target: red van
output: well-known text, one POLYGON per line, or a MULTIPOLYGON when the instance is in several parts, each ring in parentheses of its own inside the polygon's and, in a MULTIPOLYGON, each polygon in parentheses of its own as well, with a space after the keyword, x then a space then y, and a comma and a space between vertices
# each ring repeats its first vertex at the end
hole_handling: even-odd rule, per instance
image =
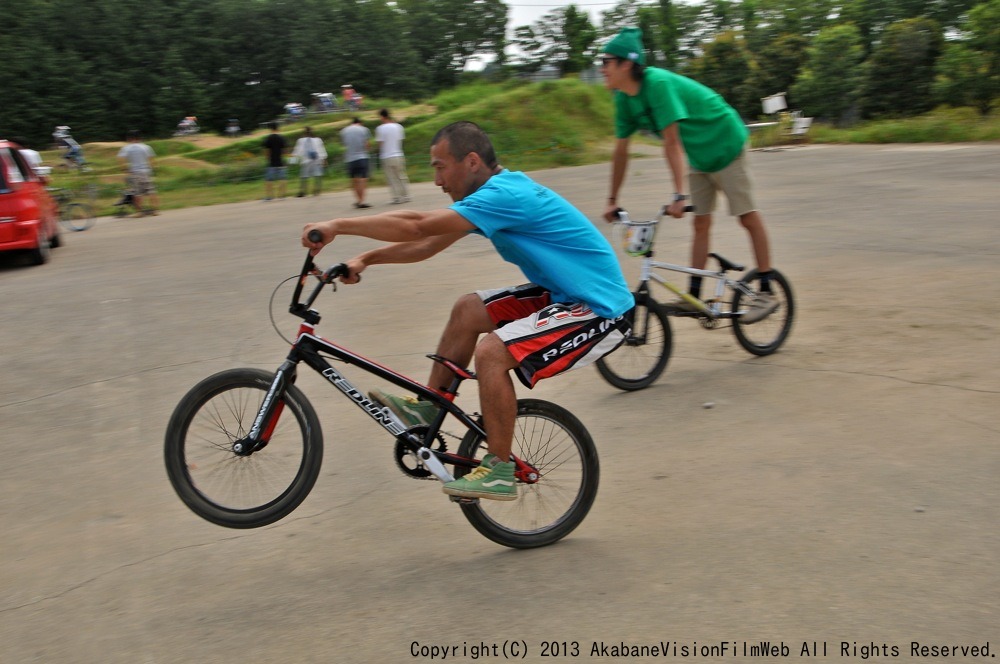
POLYGON ((51 248, 58 247, 61 241, 59 233, 56 205, 46 190, 43 182, 25 160, 16 143, 0 139, 0 251, 28 251, 32 263, 39 265, 49 261, 51 248))

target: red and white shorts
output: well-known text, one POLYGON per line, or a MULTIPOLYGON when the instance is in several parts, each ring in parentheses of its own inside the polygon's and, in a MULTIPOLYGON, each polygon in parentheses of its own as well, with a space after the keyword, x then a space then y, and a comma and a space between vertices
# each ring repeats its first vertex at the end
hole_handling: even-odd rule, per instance
POLYGON ((530 283, 511 288, 477 291, 497 329, 496 333, 519 364, 516 373, 523 384, 530 388, 539 380, 576 368, 585 366, 616 349, 625 339, 630 329, 627 319, 623 316, 613 319, 603 318, 593 313, 587 305, 579 303, 551 303, 549 290, 530 283))

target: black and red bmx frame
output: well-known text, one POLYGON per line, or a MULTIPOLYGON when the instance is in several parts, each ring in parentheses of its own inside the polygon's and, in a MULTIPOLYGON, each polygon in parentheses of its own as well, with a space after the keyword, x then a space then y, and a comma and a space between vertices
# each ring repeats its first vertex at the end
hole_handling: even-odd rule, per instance
MULTIPOLYGON (((303 362, 322 376, 411 451, 425 468, 444 483, 455 479, 444 464, 473 469, 480 464, 479 460, 453 454, 433 448, 445 419, 450 413, 469 430, 485 440, 486 434, 478 415, 470 415, 453 403, 463 380, 476 378, 474 373, 441 356, 429 355, 431 359, 446 366, 455 376, 447 390, 439 392, 317 335, 314 328, 320 321, 320 313, 310 308, 325 285, 335 283, 336 278, 349 274, 345 264, 334 265, 320 274, 308 255, 294 291, 289 312, 303 320, 288 356, 277 370, 248 435, 232 443, 234 452, 239 455, 250 455, 267 445, 283 410, 285 391, 296 381, 298 365, 303 362), (438 406, 438 412, 427 427, 408 428, 390 409, 369 399, 323 357, 321 353, 348 364, 356 366, 438 406), (304 284, 311 274, 320 281, 303 304, 300 299, 304 284)), ((515 476, 523 483, 536 483, 540 477, 539 470, 512 455, 515 466, 515 476)))

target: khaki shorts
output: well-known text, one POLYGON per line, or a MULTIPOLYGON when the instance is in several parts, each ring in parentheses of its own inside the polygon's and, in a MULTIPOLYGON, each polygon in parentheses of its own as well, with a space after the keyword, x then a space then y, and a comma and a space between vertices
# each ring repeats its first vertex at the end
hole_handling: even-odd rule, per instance
POLYGON ((722 190, 728 201, 730 215, 739 217, 757 209, 753 198, 752 183, 746 163, 746 149, 744 148, 736 159, 720 171, 709 173, 691 169, 689 176, 691 192, 691 201, 697 215, 709 214, 714 211, 718 192, 722 190))
POLYGON ((155 194, 156 190, 153 181, 152 175, 148 173, 136 172, 130 172, 126 178, 126 186, 133 195, 140 196, 155 194))

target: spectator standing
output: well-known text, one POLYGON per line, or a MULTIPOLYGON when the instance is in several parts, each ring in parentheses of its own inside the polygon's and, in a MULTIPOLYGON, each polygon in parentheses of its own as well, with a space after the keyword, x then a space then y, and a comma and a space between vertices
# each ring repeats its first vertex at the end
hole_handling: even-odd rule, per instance
POLYGON ((360 208, 371 208, 369 204, 365 202, 366 191, 369 174, 369 154, 372 135, 369 129, 363 125, 360 119, 355 117, 350 125, 341 130, 340 136, 345 148, 345 161, 347 173, 352 180, 352 184, 356 199, 353 207, 360 208))
POLYGON ((384 108, 380 111, 381 123, 375 130, 375 139, 379 146, 380 163, 385 174, 392 194, 392 204, 399 204, 409 202, 408 188, 409 182, 406 172, 405 155, 403 148, 405 133, 403 126, 392 119, 388 110, 384 108))
POLYGON ((278 198, 284 198, 286 194, 286 181, 287 177, 284 156, 287 150, 285 139, 278 131, 278 123, 273 121, 268 124, 271 131, 264 139, 263 145, 267 154, 267 166, 265 172, 265 201, 270 201, 274 196, 274 183, 277 182, 278 198))
POLYGON ((303 136, 298 139, 292 153, 293 157, 297 158, 300 165, 300 183, 298 197, 303 197, 307 194, 309 178, 313 178, 313 195, 319 195, 322 187, 322 178, 327 161, 328 155, 322 140, 314 135, 311 127, 305 127, 303 136))
POLYGON ((153 176, 153 161, 155 153, 150 146, 142 142, 141 133, 137 130, 129 130, 127 137, 127 144, 118 152, 117 156, 126 172, 126 187, 133 196, 134 204, 138 211, 136 217, 157 215, 159 206, 153 176), (147 199, 149 207, 143 207, 143 199, 147 199))

